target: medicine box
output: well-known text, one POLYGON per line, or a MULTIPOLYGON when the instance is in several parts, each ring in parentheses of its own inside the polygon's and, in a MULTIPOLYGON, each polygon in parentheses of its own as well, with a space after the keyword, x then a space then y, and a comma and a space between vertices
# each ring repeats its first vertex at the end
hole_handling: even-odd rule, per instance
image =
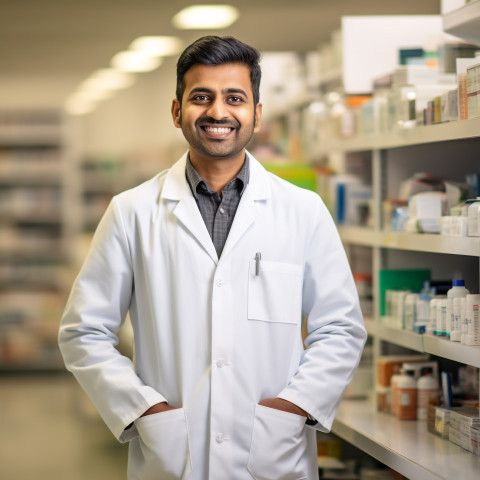
POLYGON ((442 438, 447 439, 449 438, 449 427, 451 410, 446 408, 434 406, 430 405, 427 410, 427 430, 442 438))

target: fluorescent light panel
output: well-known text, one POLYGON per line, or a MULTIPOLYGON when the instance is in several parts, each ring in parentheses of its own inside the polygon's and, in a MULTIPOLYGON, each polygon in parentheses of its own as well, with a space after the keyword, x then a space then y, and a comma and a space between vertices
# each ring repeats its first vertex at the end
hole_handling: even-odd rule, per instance
POLYGON ((112 58, 111 65, 118 70, 126 72, 147 72, 152 71, 159 67, 162 62, 161 58, 149 55, 139 51, 127 50, 129 51, 123 51, 117 54, 112 58))
POLYGON ((97 90, 118 90, 128 88, 133 85, 136 79, 135 75, 131 73, 118 70, 112 68, 96 70, 92 75, 90 75, 84 83, 83 87, 88 90, 90 89, 97 90))
POLYGON ((182 42, 178 37, 170 36, 159 36, 145 36, 139 37, 132 42, 129 49, 135 51, 141 51, 153 56, 170 56, 179 53, 183 46, 182 42))
POLYGON ((239 17, 239 12, 237 8, 229 5, 194 5, 185 8, 180 11, 173 17, 172 22, 174 26, 180 29, 219 29, 226 28, 233 24, 239 17))

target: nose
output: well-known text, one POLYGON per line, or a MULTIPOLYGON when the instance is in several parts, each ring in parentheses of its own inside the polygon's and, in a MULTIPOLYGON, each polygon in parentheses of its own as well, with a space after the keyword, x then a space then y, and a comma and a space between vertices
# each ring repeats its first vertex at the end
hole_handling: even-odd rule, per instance
POLYGON ((209 106, 208 110, 206 111, 207 115, 217 120, 221 120, 227 116, 226 113, 225 106, 223 102, 223 99, 219 98, 216 98, 209 106))

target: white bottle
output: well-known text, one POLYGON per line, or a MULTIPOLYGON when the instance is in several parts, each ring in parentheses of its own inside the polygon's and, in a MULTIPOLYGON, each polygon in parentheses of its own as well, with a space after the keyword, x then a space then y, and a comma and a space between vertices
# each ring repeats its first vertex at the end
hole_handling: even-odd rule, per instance
POLYGON ((416 302, 419 297, 419 293, 410 293, 405 296, 404 300, 403 315, 403 328, 407 330, 412 331, 413 327, 416 322, 416 302))
POLYGON ((436 322, 434 332, 433 330, 434 335, 442 336, 446 336, 446 326, 447 324, 446 320, 447 306, 447 298, 444 296, 443 298, 439 298, 437 302, 436 317, 436 322))
POLYGON ((402 376, 403 372, 402 370, 398 371, 398 369, 392 376, 390 380, 391 389, 390 402, 390 413, 396 416, 397 414, 398 407, 397 402, 398 394, 397 390, 398 386, 397 384, 397 380, 402 376))
POLYGON ((427 410, 431 400, 437 399, 439 395, 439 384, 437 379, 433 375, 431 368, 422 369, 422 376, 417 381, 417 419, 424 420, 427 418, 427 410))
POLYGON ((479 221, 480 213, 480 197, 477 197, 475 201, 468 206, 468 236, 480 236, 480 225, 479 221))
POLYGON ((468 345, 480 345, 480 294, 470 294, 466 296, 466 318, 468 329, 465 342, 468 345))
POLYGON ((396 380, 396 397, 395 401, 396 409, 396 416, 401 420, 416 420, 417 400, 417 393, 416 382, 414 376, 415 372, 412 370, 406 370, 396 380))
POLYGON ((432 298, 429 304, 429 322, 426 329, 426 333, 430 334, 434 334, 434 332, 436 329, 436 316, 438 300, 435 296, 434 298, 432 298))
MULTIPOLYGON (((452 321, 452 330, 450 336, 450 341, 456 341, 461 342, 462 336, 468 334, 466 326, 465 317, 465 306, 466 298, 453 298, 452 321)), ((465 338, 463 342, 465 344, 465 338)))
MULTIPOLYGON (((452 288, 447 291, 447 298, 446 321, 446 334, 449 339, 452 331, 460 331, 459 326, 454 325, 455 322, 453 310, 453 299, 458 298, 465 298, 470 292, 465 288, 465 284, 464 280, 458 280, 454 279, 452 282, 452 288)), ((459 339, 453 341, 459 341, 460 339, 456 333, 455 338, 459 339)))

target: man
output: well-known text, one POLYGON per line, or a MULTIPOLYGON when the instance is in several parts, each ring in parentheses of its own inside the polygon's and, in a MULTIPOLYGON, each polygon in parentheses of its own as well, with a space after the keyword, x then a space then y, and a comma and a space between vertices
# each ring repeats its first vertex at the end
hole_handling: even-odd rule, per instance
POLYGON ((245 149, 254 132, 260 130, 262 106, 259 100, 260 67, 258 51, 231 37, 203 37, 183 52, 177 64, 177 93, 172 105, 173 122, 189 142, 189 150, 171 169, 114 198, 98 228, 89 253, 74 286, 62 322, 59 339, 65 362, 93 401, 110 429, 120 441, 130 441, 128 479, 151 480, 317 479, 316 430, 329 431, 337 407, 357 365, 366 336, 350 269, 329 213, 317 195, 294 186, 268 173, 245 149), (117 333, 128 311, 133 325, 135 344, 135 365, 116 350, 117 333), (302 314, 308 330, 304 348, 301 334, 302 314))

